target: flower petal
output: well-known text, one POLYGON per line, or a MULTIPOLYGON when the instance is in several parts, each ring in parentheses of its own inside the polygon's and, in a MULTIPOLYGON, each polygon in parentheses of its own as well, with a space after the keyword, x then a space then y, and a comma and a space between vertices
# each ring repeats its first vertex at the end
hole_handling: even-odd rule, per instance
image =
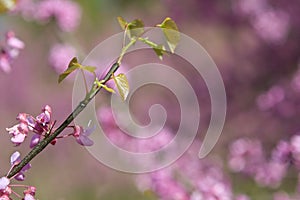
POLYGON ((21 161, 20 157, 20 153, 17 151, 15 152, 11 155, 10 160, 11 165, 16 165, 21 161))
POLYGON ((79 136, 81 137, 76 137, 76 139, 77 143, 83 146, 92 146, 94 143, 92 140, 87 137, 83 135, 79 136))
POLYGON ((1 179, 0 177, 0 190, 3 190, 10 184, 10 180, 6 177, 2 177, 1 179))

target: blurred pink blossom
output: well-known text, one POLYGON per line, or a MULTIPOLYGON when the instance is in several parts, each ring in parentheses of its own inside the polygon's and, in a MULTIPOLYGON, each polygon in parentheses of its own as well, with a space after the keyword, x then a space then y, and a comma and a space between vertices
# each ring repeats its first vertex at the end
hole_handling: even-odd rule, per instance
POLYGON ((8 31, 6 34, 6 42, 8 46, 14 49, 18 49, 19 50, 24 48, 25 46, 24 42, 20 40, 20 39, 16 37, 14 32, 12 31, 8 31))
POLYGON ((288 165, 281 163, 273 161, 266 163, 257 166, 257 169, 255 175, 255 179, 257 183, 263 186, 267 186, 272 188, 276 188, 280 185, 283 178, 285 177, 287 170, 288 165))
POLYGON ((232 171, 237 172, 244 172, 248 174, 253 174, 258 164, 259 164, 265 160, 263 153, 261 142, 258 140, 252 140, 245 138, 240 138, 235 141, 230 145, 229 150, 230 150, 229 155, 229 166, 232 171))
POLYGON ((258 35, 262 38, 268 42, 275 43, 283 43, 289 31, 289 15, 282 11, 268 10, 267 11, 259 13, 254 19, 252 23, 258 35))
POLYGON ((48 61, 51 67, 59 74, 60 74, 67 69, 69 63, 74 56, 75 58, 76 52, 76 51, 72 46, 65 44, 55 44, 51 49, 49 55, 48 61))
POLYGON ((18 1, 15 8, 14 9, 11 13, 14 14, 19 14, 26 20, 33 20, 34 16, 33 16, 36 11, 36 3, 32 0, 18 0, 18 1))
MULTIPOLYGON (((298 69, 295 74, 291 82, 291 86, 296 92, 300 92, 300 69, 298 69)), ((298 67, 300 68, 300 63, 298 67)))
POLYGON ((234 10, 238 13, 245 15, 253 15, 251 16, 258 14, 262 12, 266 9, 267 5, 267 4, 266 0, 233 0, 234 10))
POLYGON ((11 66, 14 60, 19 56, 20 50, 22 50, 25 46, 24 42, 15 36, 15 33, 12 31, 8 31, 5 36, 5 43, 1 45, 0 43, 0 69, 6 73, 10 73, 11 71, 11 66))
POLYGON ((81 15, 81 11, 80 6, 76 3, 72 1, 68 0, 43 0, 39 2, 38 2, 36 6, 35 19, 41 22, 47 22, 53 18, 55 19, 57 23, 59 28, 63 31, 68 32, 74 31, 76 29, 80 22, 81 15))
POLYGON ((290 143, 286 141, 280 141, 272 152, 272 160, 276 161, 280 163, 288 163, 292 161, 292 149, 290 143))
POLYGON ((257 98, 256 102, 258 106, 261 110, 267 110, 271 108, 282 101, 283 101, 284 97, 285 97, 285 93, 284 89, 280 86, 273 86, 273 87, 266 92, 267 93, 262 94, 257 98))
POLYGON ((0 54, 0 66, 1 70, 5 72, 6 73, 12 72, 11 71, 11 65, 10 60, 8 55, 5 51, 1 51, 0 54))

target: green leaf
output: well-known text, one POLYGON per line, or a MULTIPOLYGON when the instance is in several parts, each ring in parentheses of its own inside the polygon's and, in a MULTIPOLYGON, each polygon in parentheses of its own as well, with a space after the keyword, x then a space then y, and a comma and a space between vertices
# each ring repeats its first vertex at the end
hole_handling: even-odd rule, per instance
POLYGON ((160 59, 162 60, 163 58, 163 54, 167 52, 165 48, 162 44, 157 44, 152 41, 151 41, 147 38, 139 38, 139 40, 143 42, 152 48, 156 54, 159 58, 160 59))
POLYGON ((179 42, 180 38, 180 34, 178 30, 178 28, 176 24, 171 18, 167 17, 162 23, 157 25, 158 28, 159 26, 162 30, 166 38, 168 46, 169 46, 171 52, 174 53, 175 50, 179 42))
POLYGON ((10 11, 16 6, 16 0, 0 0, 0 14, 3 13, 10 11))
POLYGON ((127 34, 130 39, 134 37, 139 37, 144 31, 144 24, 142 20, 138 19, 136 19, 130 22, 127 22, 124 18, 120 17, 117 18, 117 19, 121 28, 126 31, 127 34))
POLYGON ((127 24, 128 32, 128 37, 130 38, 137 37, 141 36, 144 32, 144 24, 142 20, 136 19, 131 22, 127 24))
POLYGON ((121 30, 125 30, 128 24, 128 22, 123 18, 119 16, 118 18, 117 16, 117 19, 121 28, 123 29, 121 30))
POLYGON ((123 101, 125 101, 129 93, 129 84, 126 76, 124 76, 126 75, 122 73, 120 74, 116 75, 118 76, 113 76, 113 79, 118 89, 118 91, 123 101))
POLYGON ((156 54, 159 58, 161 61, 163 58, 163 54, 166 53, 165 47, 162 45, 158 45, 158 46, 153 48, 153 50, 154 50, 156 54))
POLYGON ((95 71, 97 68, 93 66, 84 66, 80 68, 82 69, 89 72, 94 73, 95 73, 95 71))
POLYGON ((60 73, 58 81, 59 83, 61 82, 70 74, 74 71, 79 68, 81 68, 81 66, 78 62, 76 57, 74 57, 70 62, 67 69, 61 74, 60 73))

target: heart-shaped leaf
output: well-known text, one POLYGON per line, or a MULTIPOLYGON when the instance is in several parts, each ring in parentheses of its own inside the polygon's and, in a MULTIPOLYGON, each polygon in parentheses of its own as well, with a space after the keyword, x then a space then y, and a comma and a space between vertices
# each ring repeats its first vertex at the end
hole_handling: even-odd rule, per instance
POLYGON ((121 28, 123 29, 121 30, 125 30, 128 24, 128 22, 123 18, 119 16, 118 18, 117 16, 117 19, 121 28))
POLYGON ((129 84, 127 78, 125 74, 121 73, 121 74, 116 75, 118 76, 113 76, 113 79, 118 89, 118 91, 123 101, 125 101, 129 93, 129 84))
POLYGON ((76 57, 74 57, 70 62, 67 69, 61 74, 60 73, 58 81, 59 83, 61 82, 70 74, 77 69, 81 67, 81 66, 78 62, 76 57))
POLYGON ((167 17, 162 23, 157 25, 158 28, 159 26, 162 30, 167 40, 167 43, 169 47, 171 52, 174 53, 175 49, 177 46, 180 40, 180 34, 178 30, 178 28, 176 24, 171 18, 167 17))
POLYGON ((139 19, 136 19, 132 21, 133 22, 128 23, 128 34, 129 38, 135 37, 139 37, 143 34, 144 30, 144 25, 143 21, 139 19))

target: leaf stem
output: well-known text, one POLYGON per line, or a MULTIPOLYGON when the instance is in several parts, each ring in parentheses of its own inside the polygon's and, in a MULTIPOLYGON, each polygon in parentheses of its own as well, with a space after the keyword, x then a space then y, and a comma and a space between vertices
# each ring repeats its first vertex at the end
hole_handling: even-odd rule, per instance
MULTIPOLYGON (((14 166, 7 176, 7 178, 11 178, 12 177, 22 170, 23 167, 27 164, 42 151, 46 148, 46 146, 50 144, 52 140, 54 140, 75 118, 79 115, 81 111, 83 111, 89 102, 94 98, 97 93, 101 90, 102 86, 98 86, 95 82, 93 86, 90 91, 86 94, 85 98, 81 101, 73 111, 57 129, 51 134, 47 137, 46 137, 35 146, 23 159, 18 165, 14 166)), ((104 80, 104 84, 107 82, 119 67, 119 63, 117 62, 112 65, 110 69, 105 76, 103 80, 104 80)))
POLYGON ((117 62, 120 66, 121 62, 121 61, 123 58, 128 49, 134 44, 136 43, 134 42, 136 42, 138 38, 135 37, 134 39, 133 37, 127 45, 123 47, 121 53, 117 62))

